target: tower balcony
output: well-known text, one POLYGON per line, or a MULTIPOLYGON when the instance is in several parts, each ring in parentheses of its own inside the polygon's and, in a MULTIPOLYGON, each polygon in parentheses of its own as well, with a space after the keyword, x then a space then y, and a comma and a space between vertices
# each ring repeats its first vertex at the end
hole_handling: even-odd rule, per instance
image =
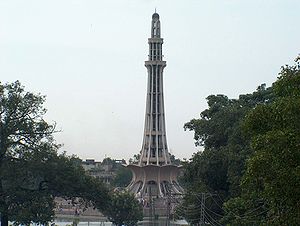
POLYGON ((152 43, 156 43, 163 44, 163 38, 153 37, 155 38, 148 38, 148 44, 152 43))
POLYGON ((147 60, 149 61, 145 61, 145 66, 148 67, 146 66, 160 65, 165 67, 166 65, 166 61, 154 60, 147 60))

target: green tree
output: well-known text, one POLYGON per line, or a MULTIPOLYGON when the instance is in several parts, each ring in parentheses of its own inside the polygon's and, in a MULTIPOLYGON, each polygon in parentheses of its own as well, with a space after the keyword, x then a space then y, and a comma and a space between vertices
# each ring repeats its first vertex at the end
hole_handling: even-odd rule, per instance
POLYGON ((132 159, 131 157, 129 160, 129 164, 137 164, 140 158, 140 154, 135 154, 132 159))
POLYGON ((182 165, 183 161, 181 159, 177 158, 176 157, 176 156, 170 153, 169 152, 170 158, 170 160, 173 165, 177 165, 178 166, 182 165))
MULTIPOLYGON (((249 137, 243 135, 243 121, 247 113, 256 106, 262 103, 268 103, 273 101, 272 88, 266 88, 265 84, 261 84, 253 94, 240 95, 238 99, 230 99, 224 95, 211 95, 207 97, 208 109, 201 112, 199 119, 193 119, 184 125, 185 130, 194 131, 195 146, 203 146, 204 150, 194 154, 191 160, 184 164, 184 181, 188 191, 185 198, 184 205, 189 206, 198 206, 195 196, 195 191, 199 194, 205 192, 219 195, 210 206, 210 210, 217 214, 216 219, 224 214, 222 207, 223 202, 230 198, 239 196, 240 192, 240 182, 245 169, 245 164, 252 152, 249 137)), ((198 218, 193 219, 199 219, 200 210, 198 213, 198 218)))
POLYGON ((224 215, 220 221, 221 225, 240 226, 268 226, 265 220, 266 218, 268 208, 264 204, 263 200, 259 199, 255 199, 248 197, 249 198, 241 197, 236 197, 230 199, 224 203, 224 215))
POLYGON ((108 219, 116 225, 120 226, 121 225, 126 225, 130 226, 137 225, 138 221, 143 219, 143 215, 142 208, 141 204, 138 201, 133 195, 127 192, 116 192, 112 194, 110 205, 105 212, 105 213, 108 217, 108 219))
POLYGON ((120 165, 116 171, 116 175, 112 182, 112 185, 115 187, 126 187, 130 182, 132 178, 132 174, 130 170, 127 168, 121 165, 120 165))
MULTIPOLYGON (((0 197, 1 225, 6 226, 9 215, 13 206, 9 203, 11 197, 7 195, 7 192, 13 191, 10 189, 15 188, 12 182, 18 182, 17 187, 22 190, 31 190, 31 186, 28 184, 32 183, 32 178, 28 181, 20 180, 20 182, 14 178, 9 178, 5 175, 10 169, 9 167, 13 165, 16 170, 16 164, 22 165, 24 160, 34 152, 37 152, 47 145, 51 151, 55 151, 59 147, 54 141, 52 135, 55 129, 55 124, 51 125, 45 122, 42 117, 46 111, 43 107, 43 103, 46 97, 39 95, 35 95, 25 91, 18 81, 10 84, 1 85, 0 92, 0 165, 0 197)), ((26 172, 23 173, 22 170, 18 170, 23 179, 26 172)))
POLYGON ((247 133, 251 138, 251 146, 254 151, 254 155, 249 160, 243 182, 244 192, 244 197, 264 201, 264 205, 268 207, 266 218, 267 225, 298 225, 300 220, 300 148, 300 64, 298 58, 296 65, 283 67, 279 78, 273 85, 273 89, 276 97, 274 103, 267 105, 259 105, 248 114, 245 123, 245 128, 247 133))
POLYGON ((105 206, 109 200, 108 191, 105 187, 94 179, 84 174, 83 170, 78 159, 73 157, 69 157, 64 154, 58 155, 57 153, 59 146, 52 137, 55 130, 55 124, 48 124, 43 118, 47 110, 43 106, 46 97, 34 93, 25 92, 24 88, 18 81, 14 83, 0 85, 0 202, 1 226, 8 226, 8 220, 12 220, 18 223, 28 224, 32 222, 44 224, 53 219, 54 197, 59 196, 70 198, 81 197, 87 202, 91 202, 100 208, 105 206))

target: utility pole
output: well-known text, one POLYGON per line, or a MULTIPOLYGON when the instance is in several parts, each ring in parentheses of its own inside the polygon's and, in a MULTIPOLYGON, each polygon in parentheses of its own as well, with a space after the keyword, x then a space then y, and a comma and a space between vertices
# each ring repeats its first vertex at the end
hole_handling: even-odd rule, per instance
POLYGON ((171 210, 170 211, 171 205, 171 200, 169 199, 171 199, 170 195, 171 197, 170 188, 169 190, 169 186, 167 183, 166 187, 167 199, 167 213, 166 226, 169 226, 170 224, 170 212, 171 210))
POLYGON ((201 201, 200 198, 199 199, 196 193, 197 200, 201 202, 200 209, 200 226, 204 226, 205 224, 205 208, 206 208, 205 204, 205 200, 210 197, 217 195, 212 193, 204 193, 206 192, 200 193, 201 195, 201 201))
POLYGON ((200 226, 204 226, 205 224, 205 211, 204 213, 205 209, 205 205, 206 193, 201 193, 201 202, 200 217, 200 226))
POLYGON ((151 186, 149 186, 149 200, 150 204, 149 213, 149 217, 150 225, 153 226, 153 204, 152 195, 151 186))

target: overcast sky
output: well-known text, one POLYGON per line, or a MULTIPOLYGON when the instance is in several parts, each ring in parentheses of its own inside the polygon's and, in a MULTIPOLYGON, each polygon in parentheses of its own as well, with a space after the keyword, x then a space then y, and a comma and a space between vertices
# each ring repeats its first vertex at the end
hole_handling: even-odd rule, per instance
POLYGON ((46 117, 49 122, 55 121, 62 132, 56 135, 57 142, 65 144, 62 150, 66 150, 69 154, 75 154, 84 159, 89 158, 101 160, 106 156, 119 159, 127 159, 140 152, 142 140, 146 95, 147 72, 143 62, 147 60, 148 48, 147 39, 150 35, 151 16, 156 6, 160 17, 164 41, 163 52, 167 65, 164 72, 164 84, 167 136, 170 152, 181 158, 189 158, 199 149, 194 146, 193 133, 183 131, 183 124, 196 116, 207 107, 205 98, 211 94, 224 94, 236 99, 239 94, 253 92, 259 84, 265 83, 269 86, 275 81, 281 66, 285 64, 291 64, 300 51, 300 0, 156 0, 0 0, 0 79, 2 83, 20 80, 28 91, 47 95, 46 106, 48 110, 46 117))

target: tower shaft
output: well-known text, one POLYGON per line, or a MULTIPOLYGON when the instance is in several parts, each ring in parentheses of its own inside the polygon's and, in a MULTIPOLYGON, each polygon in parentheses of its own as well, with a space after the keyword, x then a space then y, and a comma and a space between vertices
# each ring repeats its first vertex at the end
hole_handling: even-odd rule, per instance
POLYGON ((148 75, 147 98, 146 103, 146 107, 144 131, 143 141, 139 166, 150 165, 165 165, 170 164, 170 160, 168 152, 165 121, 164 101, 163 88, 163 71, 166 65, 166 61, 163 61, 162 48, 163 40, 160 36, 160 23, 158 14, 153 14, 152 19, 151 34, 151 38, 148 39, 149 51, 148 60, 144 62, 147 69, 148 75))

